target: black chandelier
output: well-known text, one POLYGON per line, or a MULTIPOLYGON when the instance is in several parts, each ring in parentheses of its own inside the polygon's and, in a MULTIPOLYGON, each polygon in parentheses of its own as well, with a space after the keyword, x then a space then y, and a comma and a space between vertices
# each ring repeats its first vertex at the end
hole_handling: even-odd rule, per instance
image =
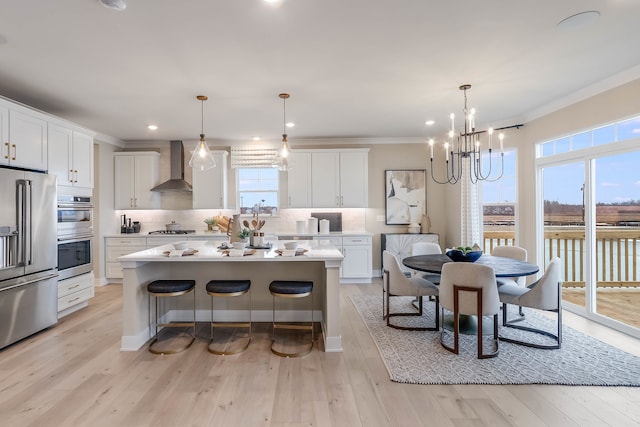
POLYGON ((445 158, 445 170, 446 176, 442 179, 436 179, 434 172, 433 139, 429 139, 430 152, 431 177, 437 184, 456 184, 463 176, 463 170, 468 167, 462 163, 468 163, 469 179, 474 184, 480 181, 486 181, 490 182, 498 180, 504 175, 504 152, 503 147, 504 133, 498 133, 499 151, 497 154, 493 147, 493 134, 495 130, 502 130, 512 128, 519 128, 522 124, 495 129, 491 128, 485 131, 475 129, 475 109, 468 110, 467 101, 467 90, 471 88, 471 84, 464 84, 458 87, 464 92, 464 129, 456 138, 454 122, 455 114, 450 114, 451 126, 447 140, 444 144, 445 158), (483 152, 481 148, 481 134, 488 134, 487 149, 483 152), (482 157, 486 157, 484 163, 482 157))

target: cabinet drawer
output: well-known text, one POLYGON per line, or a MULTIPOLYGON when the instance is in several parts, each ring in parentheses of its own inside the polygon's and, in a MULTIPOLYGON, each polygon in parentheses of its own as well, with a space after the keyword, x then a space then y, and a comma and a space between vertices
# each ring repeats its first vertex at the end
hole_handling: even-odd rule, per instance
POLYGON ((127 238, 124 237, 120 238, 106 238, 105 245, 109 247, 112 246, 134 246, 136 247, 141 246, 145 248, 147 243, 146 238, 127 238))
POLYGON ((336 246, 340 250, 343 244, 343 237, 337 237, 339 236, 334 237, 320 236, 315 236, 314 235, 313 240, 323 240, 328 241, 332 244, 330 245, 336 246))
POLYGON ((147 249, 146 246, 132 246, 122 247, 117 246, 113 247, 107 247, 106 253, 107 257, 106 262, 117 262, 118 257, 147 249))
POLYGON ((92 288, 94 283, 93 273, 89 273, 83 275, 74 277, 64 280, 58 282, 58 298, 83 290, 92 288))
POLYGON ((152 248, 167 244, 175 243, 189 240, 185 234, 181 237, 153 237, 147 238, 147 248, 152 248))
POLYGON ((70 307, 78 304, 88 300, 93 296, 93 288, 87 288, 89 289, 84 289, 77 292, 74 292, 58 299, 58 312, 62 311, 70 307))
POLYGON ((342 239, 342 244, 346 246, 347 245, 370 245, 372 244, 371 237, 369 236, 343 236, 342 239))

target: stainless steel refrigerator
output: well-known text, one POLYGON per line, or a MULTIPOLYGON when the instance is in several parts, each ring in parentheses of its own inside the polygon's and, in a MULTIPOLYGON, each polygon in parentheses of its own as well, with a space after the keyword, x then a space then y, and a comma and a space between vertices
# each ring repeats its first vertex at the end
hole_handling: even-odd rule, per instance
POLYGON ((0 168, 0 347, 1 348, 57 323, 57 254, 56 223, 56 177, 48 174, 4 168, 0 168))

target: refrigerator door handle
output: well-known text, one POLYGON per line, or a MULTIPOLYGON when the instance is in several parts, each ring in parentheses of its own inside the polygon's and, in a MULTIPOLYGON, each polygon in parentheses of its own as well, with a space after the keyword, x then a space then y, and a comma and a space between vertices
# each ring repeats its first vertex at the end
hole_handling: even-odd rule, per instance
POLYGON ((25 266, 26 251, 25 244, 25 207, 26 185, 26 180, 22 179, 16 180, 16 199, 17 233, 17 259, 16 266, 25 266))
POLYGON ((25 237, 25 259, 26 265, 31 265, 33 261, 33 239, 32 232, 33 226, 32 209, 33 205, 32 200, 32 180, 25 180, 26 182, 25 187, 26 191, 25 198, 25 222, 26 226, 25 237))

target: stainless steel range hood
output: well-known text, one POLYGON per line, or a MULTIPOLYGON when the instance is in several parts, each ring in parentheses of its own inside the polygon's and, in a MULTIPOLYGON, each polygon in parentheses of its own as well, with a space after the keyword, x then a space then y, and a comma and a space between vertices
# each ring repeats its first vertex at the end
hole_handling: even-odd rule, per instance
POLYGON ((184 149, 182 141, 178 140, 170 141, 170 179, 151 189, 151 191, 164 192, 192 192, 192 186, 184 180, 184 149))

